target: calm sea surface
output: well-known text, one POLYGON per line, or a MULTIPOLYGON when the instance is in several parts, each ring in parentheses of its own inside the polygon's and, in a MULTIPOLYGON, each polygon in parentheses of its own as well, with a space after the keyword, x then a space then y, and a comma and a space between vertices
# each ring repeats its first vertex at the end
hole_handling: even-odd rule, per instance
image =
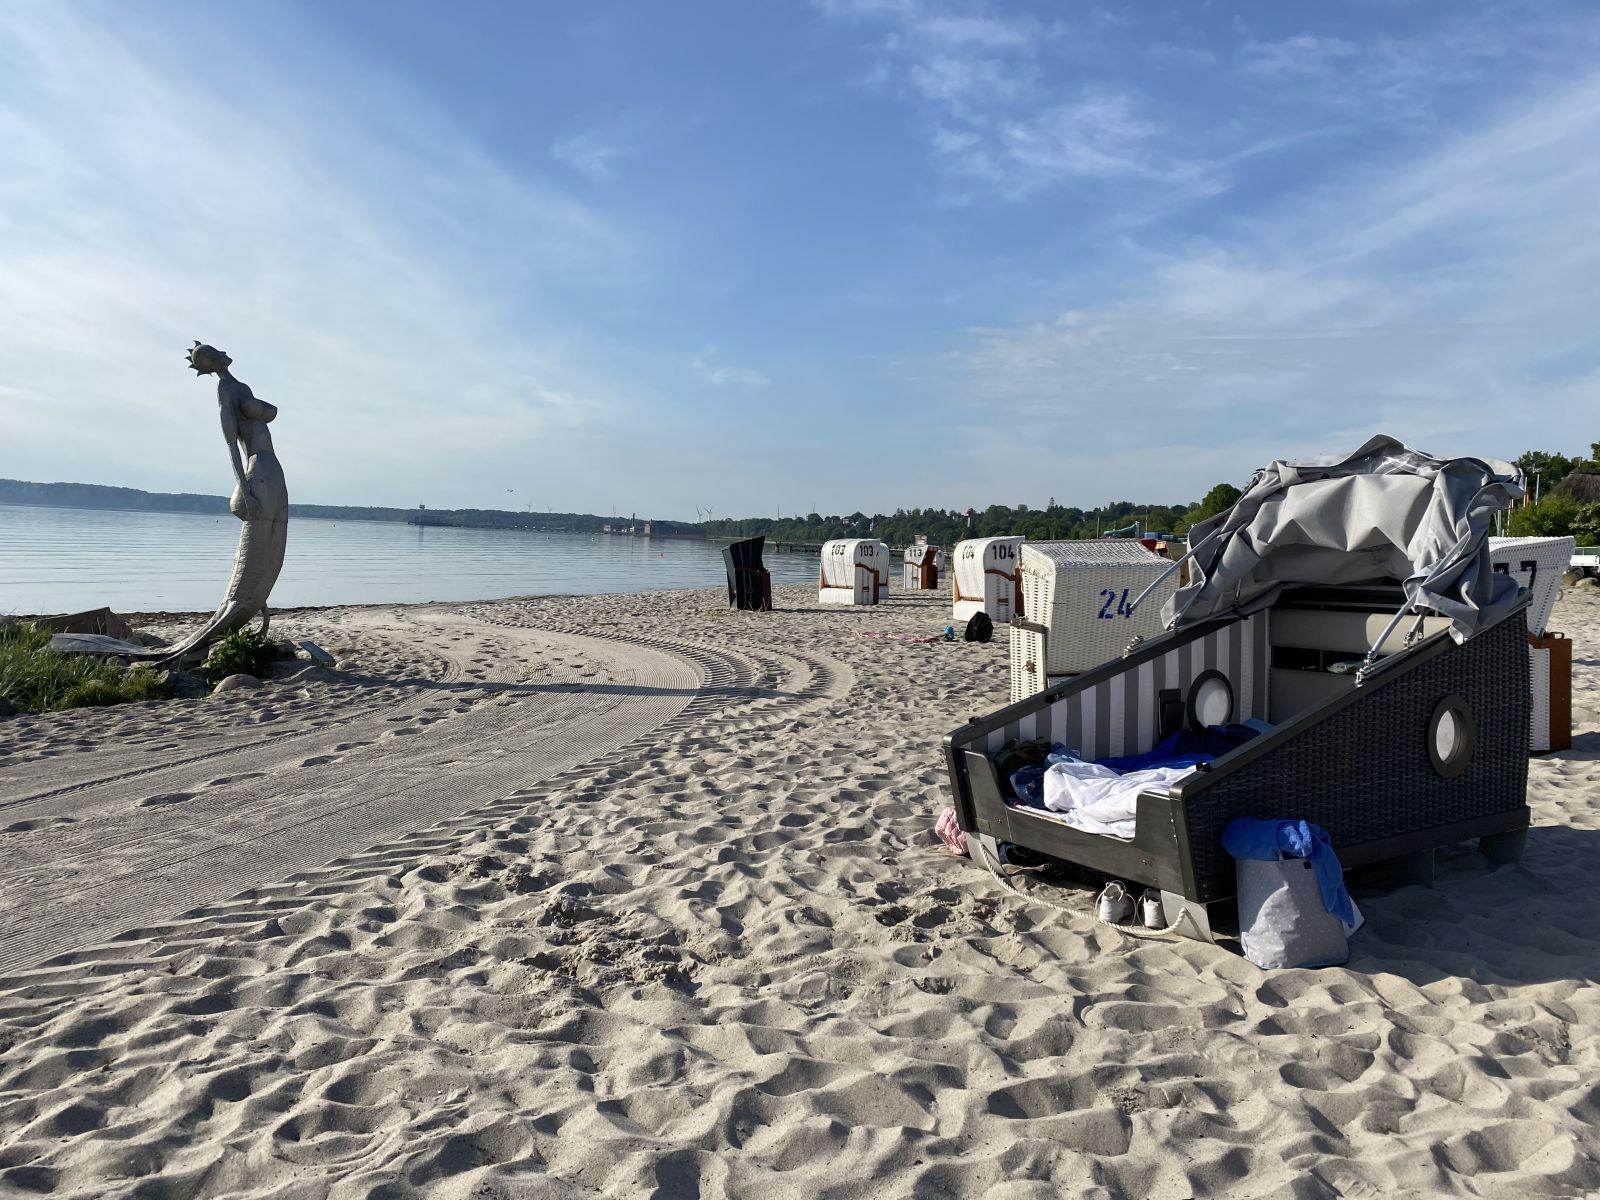
MULTIPOLYGON (((534 594, 586 594, 719 586, 726 582, 720 547, 685 540, 417 527, 397 523, 291 519, 286 564, 271 597, 274 606, 475 600, 534 594)), ((0 614, 60 613, 105 606, 121 611, 211 611, 220 603, 230 575, 241 524, 234 517, 0 505, 0 614)), ((764 559, 776 583, 815 581, 815 557, 767 552, 764 559)))

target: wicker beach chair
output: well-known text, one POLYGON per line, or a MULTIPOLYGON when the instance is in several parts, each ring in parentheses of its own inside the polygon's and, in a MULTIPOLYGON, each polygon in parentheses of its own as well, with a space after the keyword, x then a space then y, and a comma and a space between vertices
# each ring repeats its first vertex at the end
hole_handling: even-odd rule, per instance
POLYGON ((1563 577, 1576 553, 1576 540, 1570 537, 1509 537, 1488 539, 1495 570, 1515 577, 1532 594, 1528 611, 1531 700, 1529 749, 1536 755, 1571 748, 1571 643, 1560 634, 1552 634, 1548 628, 1563 577))
POLYGON ((744 611, 770 611, 772 607, 771 575, 763 566, 764 536, 732 543, 724 548, 723 553, 727 576, 728 595, 730 606, 744 611))
POLYGON ((1532 593, 1528 613, 1529 633, 1536 636, 1546 633, 1560 589, 1561 583, 1576 550, 1576 539, 1567 537, 1492 537, 1488 539, 1491 559, 1497 572, 1509 574, 1532 593))
POLYGON ((1054 542, 1027 542, 1020 547, 1023 616, 1013 618, 1010 629, 1011 699, 1015 701, 1044 690, 1052 681, 1096 667, 1119 653, 1135 635, 1150 636, 1161 632, 1160 607, 1177 587, 1176 576, 1160 579, 1171 564, 1133 540, 1083 540, 1054 542), (1155 582, 1157 588, 1136 611, 1130 602, 1155 582))
POLYGON ((1019 536, 968 539, 957 544, 952 552, 953 620, 962 625, 977 613, 984 612, 994 623, 1008 622, 1024 611, 1017 552, 1025 539, 1019 536))
POLYGON ((886 545, 875 539, 842 539, 826 542, 822 548, 819 570, 819 603, 833 605, 877 605, 886 593, 889 585, 889 553, 886 545))
POLYGON ((944 565, 943 548, 935 545, 919 544, 908 547, 904 553, 902 588, 907 591, 935 591, 939 588, 940 572, 944 565))

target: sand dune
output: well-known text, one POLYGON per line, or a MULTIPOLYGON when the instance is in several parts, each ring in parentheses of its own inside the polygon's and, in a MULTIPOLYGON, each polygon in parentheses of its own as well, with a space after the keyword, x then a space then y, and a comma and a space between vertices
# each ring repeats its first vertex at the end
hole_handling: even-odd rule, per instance
MULTIPOLYGON (((437 771, 453 739, 525 749, 544 702, 556 727, 593 720, 603 704, 643 727, 580 761, 530 773, 401 827, 324 866, 262 870, 227 897, 104 940, 96 925, 49 963, 11 967, 0 988, 0 1194, 100 1197, 797 1197, 1580 1196, 1598 1191, 1600 975, 1600 601, 1569 593, 1554 622, 1576 639, 1575 750, 1532 764, 1535 822, 1524 867, 1494 871, 1467 849, 1448 857, 1437 885, 1363 897, 1368 922, 1345 969, 1264 973, 1224 949, 1166 938, 1134 939, 1090 920, 1088 893, 1055 890, 1077 916, 1026 901, 929 843, 944 792, 939 737, 1007 695, 1004 646, 918 645, 858 637, 863 630, 933 631, 947 621, 943 600, 900 597, 879 610, 817 611, 806 589, 783 589, 777 614, 730 614, 713 592, 346 611, 294 618, 360 666, 361 683, 276 684, 245 699, 24 719, 0 726, 0 784, 7 798, 74 788, 4 811, 8 918, 0 938, 13 938, 21 896, 57 896, 56 927, 94 886, 94 845, 135 840, 207 796, 193 781, 345 753, 360 796, 388 771, 437 771), (202 757, 270 696, 283 730, 234 762, 202 757), (497 684, 575 687, 520 698, 525 715, 484 733, 497 684), (374 749, 334 746, 367 737, 400 716, 418 731, 374 749), (181 768, 137 773, 173 755, 195 759, 181 768), (465 692, 420 685, 473 679, 465 692)), ((271 791, 234 783, 205 826, 231 816, 280 837, 259 813, 345 768, 339 758, 282 772, 271 791)))

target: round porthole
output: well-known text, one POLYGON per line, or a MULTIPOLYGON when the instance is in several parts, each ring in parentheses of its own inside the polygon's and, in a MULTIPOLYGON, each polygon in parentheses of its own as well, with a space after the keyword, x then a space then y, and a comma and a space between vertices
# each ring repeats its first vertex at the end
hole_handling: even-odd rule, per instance
POLYGON ((1448 695, 1438 703, 1429 720, 1427 730, 1427 749, 1431 765, 1437 774, 1445 778, 1454 778, 1462 774, 1470 763, 1475 749, 1475 726, 1470 709, 1464 699, 1455 695, 1448 695))
POLYGON ((1187 701, 1189 725, 1193 730, 1199 730, 1208 726, 1228 724, 1234 716, 1234 695, 1232 686, 1225 675, 1215 670, 1208 670, 1200 675, 1191 686, 1187 701))

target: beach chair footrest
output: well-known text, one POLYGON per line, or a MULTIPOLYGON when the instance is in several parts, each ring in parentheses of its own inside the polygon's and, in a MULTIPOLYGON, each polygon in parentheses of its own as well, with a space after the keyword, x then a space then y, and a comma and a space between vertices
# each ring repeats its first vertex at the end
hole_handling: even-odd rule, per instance
POLYGON ((1523 856, 1527 839, 1527 828, 1485 836, 1479 839, 1479 851, 1494 865, 1499 866, 1519 863, 1523 856))

